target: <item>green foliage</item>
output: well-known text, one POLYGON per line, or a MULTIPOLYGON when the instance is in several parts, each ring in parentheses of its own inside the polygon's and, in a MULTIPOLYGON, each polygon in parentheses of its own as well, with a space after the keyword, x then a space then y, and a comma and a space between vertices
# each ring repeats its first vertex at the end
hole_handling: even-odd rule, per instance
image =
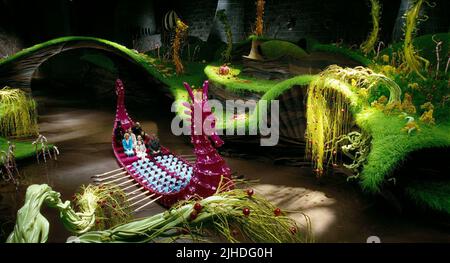
POLYGON ((292 43, 287 41, 277 40, 271 40, 263 43, 261 45, 262 54, 269 59, 275 59, 279 58, 283 56, 289 56, 296 59, 300 59, 306 56, 307 55, 305 51, 303 49, 292 43))
POLYGON ((372 28, 372 30, 369 35, 367 39, 362 43, 360 47, 362 51, 366 55, 375 51, 374 48, 378 40, 378 36, 380 28, 379 27, 380 20, 381 6, 378 0, 370 0, 371 6, 372 28))
MULTIPOLYGON (((442 49, 439 55, 440 65, 440 70, 444 71, 447 61, 448 57, 448 53, 450 46, 450 33, 438 33, 436 34, 431 34, 415 37, 412 41, 412 45, 420 52, 421 56, 430 61, 430 65, 433 65, 433 69, 435 69, 437 60, 436 57, 436 43, 432 40, 438 41, 442 41, 441 49, 442 49)), ((395 66, 400 65, 403 61, 398 59, 398 54, 402 52, 404 42, 398 42, 384 49, 380 53, 380 59, 383 55, 387 55, 388 61, 387 63, 389 63, 395 66)))
POLYGON ((227 44, 226 48, 222 53, 222 61, 225 63, 230 62, 232 57, 231 53, 233 48, 233 41, 231 28, 229 23, 228 20, 225 10, 220 10, 216 13, 219 20, 220 20, 224 27, 225 32, 227 37, 227 44))
POLYGON ((423 79, 414 74, 395 74, 394 77, 395 82, 402 88, 404 92, 409 92, 412 96, 414 105, 419 109, 421 105, 427 102, 431 102, 434 106, 434 116, 438 122, 445 122, 450 120, 450 93, 448 79, 443 78, 441 79, 430 78, 423 79))
POLYGON ((242 239, 254 242, 272 242, 276 243, 291 242, 311 242, 309 224, 299 229, 292 219, 284 215, 276 216, 274 213, 275 207, 261 196, 255 195, 249 197, 245 190, 236 189, 231 191, 222 192, 204 199, 181 202, 165 212, 103 231, 92 231, 79 236, 80 242, 85 243, 108 242, 131 242, 174 241, 180 238, 189 238, 195 241, 204 239, 211 232, 218 234, 230 242, 238 242, 242 239), (194 208, 195 203, 202 205, 200 212, 194 208), (250 212, 248 216, 242 212, 246 207, 250 212), (292 228, 298 229, 298 233, 292 233, 292 228))
POLYGON ((0 136, 21 136, 36 135, 38 131, 37 118, 36 105, 35 101, 31 98, 23 91, 19 89, 13 89, 6 87, 0 90, 0 136))
MULTIPOLYGON (((186 237, 184 232, 189 233, 194 240, 199 240, 212 231, 216 232, 231 242, 238 242, 236 231, 241 238, 255 242, 308 242, 312 240, 309 219, 305 216, 307 222, 306 226, 298 227, 292 219, 283 214, 279 215, 274 213, 275 207, 261 196, 255 195, 249 196, 246 191, 237 189, 230 191, 218 193, 205 199, 184 201, 174 206, 168 211, 149 217, 130 222, 126 222, 128 218, 106 230, 89 231, 94 227, 97 216, 96 212, 108 195, 110 199, 106 205, 120 207, 121 203, 111 195, 112 188, 104 189, 90 185, 83 189, 83 193, 76 196, 79 212, 75 212, 70 206, 69 200, 63 203, 60 198, 60 194, 52 190, 49 185, 31 185, 27 190, 25 204, 18 212, 17 222, 13 231, 6 242, 13 243, 31 243, 46 242, 48 237, 49 223, 40 212, 41 207, 45 202, 48 206, 59 209, 61 219, 68 230, 78 235, 79 241, 83 243, 108 242, 146 242, 170 240, 186 237), (244 213, 245 208, 249 210, 249 214, 244 213)), ((115 208, 119 212, 126 213, 123 209, 115 208)), ((119 197, 124 195, 120 192, 119 197)))

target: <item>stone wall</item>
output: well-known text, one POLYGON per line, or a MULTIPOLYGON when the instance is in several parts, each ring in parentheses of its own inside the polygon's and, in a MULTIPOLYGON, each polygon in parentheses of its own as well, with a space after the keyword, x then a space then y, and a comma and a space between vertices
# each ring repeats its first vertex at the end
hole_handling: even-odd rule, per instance
POLYGON ((189 35, 194 36, 206 41, 208 37, 213 24, 212 23, 214 19, 216 9, 218 1, 216 0, 191 0, 189 1, 185 1, 177 6, 176 5, 175 10, 180 17, 189 27, 189 35))
POLYGON ((12 33, 7 32, 0 28, 0 59, 3 58, 7 57, 14 54, 22 49, 23 47, 22 41, 19 38, 19 37, 12 33))
MULTIPOLYGON (((264 20, 265 34, 269 37, 275 37, 286 40, 295 41, 305 37, 313 37, 322 41, 337 41, 341 38, 354 42, 364 39, 370 26, 370 9, 365 1, 349 1, 344 4, 340 1, 321 1, 291 0, 287 1, 273 0, 266 0, 264 20)), ((210 33, 219 37, 222 41, 226 40, 222 24, 215 19, 215 14, 219 9, 224 9, 228 17, 232 30, 234 43, 243 40, 251 34, 255 19, 255 0, 192 0, 174 8, 177 12, 190 27, 189 34, 204 40, 208 39, 210 33)))

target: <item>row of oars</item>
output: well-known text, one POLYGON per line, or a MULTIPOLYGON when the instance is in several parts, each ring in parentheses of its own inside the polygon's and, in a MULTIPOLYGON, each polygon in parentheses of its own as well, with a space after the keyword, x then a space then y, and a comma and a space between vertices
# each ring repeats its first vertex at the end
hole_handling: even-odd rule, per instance
POLYGON ((113 185, 120 188, 124 191, 127 198, 128 203, 130 203, 127 208, 132 208, 134 213, 139 211, 160 199, 161 195, 155 198, 156 194, 151 194, 142 186, 133 179, 124 168, 121 168, 92 176, 94 184, 105 185, 113 185))

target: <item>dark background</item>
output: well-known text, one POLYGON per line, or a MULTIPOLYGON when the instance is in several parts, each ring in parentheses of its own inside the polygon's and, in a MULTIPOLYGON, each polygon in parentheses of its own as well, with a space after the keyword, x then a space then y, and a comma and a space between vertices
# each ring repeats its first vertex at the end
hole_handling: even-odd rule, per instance
MULTIPOLYGON (((16 35, 23 43, 23 47, 61 36, 72 35, 94 36, 104 38, 118 42, 128 46, 132 46, 132 36, 135 30, 142 28, 149 28, 151 34, 157 34, 161 31, 162 17, 169 10, 174 9, 190 27, 190 34, 206 40, 211 29, 214 14, 219 4, 231 7, 229 17, 232 22, 235 36, 235 40, 242 40, 251 33, 251 27, 255 17, 255 11, 254 0, 198 0, 180 1, 136 0, 132 1, 120 0, 44 0, 36 1, 14 0, 0 0, 0 30, 4 33, 16 35)), ((368 0, 359 0, 355 1, 345 0, 338 1, 332 0, 325 1, 313 0, 266 0, 265 20, 267 24, 268 36, 273 35, 278 26, 277 38, 295 41, 303 37, 313 37, 323 42, 336 42, 342 40, 349 44, 357 44, 364 40, 370 30, 370 9, 368 0), (289 31, 285 25, 290 20, 295 20, 295 26, 289 31)), ((419 34, 445 32, 449 31, 449 21, 447 12, 450 8, 450 0, 435 0, 436 7, 432 8, 423 5, 429 19, 421 24, 419 34)), ((381 40, 387 42, 391 40, 401 4, 407 4, 409 0, 381 0, 383 6, 381 22, 381 40)), ((396 38, 400 38, 398 31, 396 38)))

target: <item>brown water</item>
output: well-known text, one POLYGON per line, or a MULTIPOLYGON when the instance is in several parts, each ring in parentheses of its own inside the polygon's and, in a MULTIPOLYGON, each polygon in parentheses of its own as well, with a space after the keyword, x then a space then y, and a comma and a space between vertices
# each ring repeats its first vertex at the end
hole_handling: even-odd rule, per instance
MULTIPOLYGON (((255 188, 257 193, 262 194, 286 211, 301 211, 308 215, 312 221, 316 242, 366 242, 367 237, 376 235, 384 242, 450 242, 450 230, 441 224, 435 224, 423 214, 419 212, 399 214, 390 209, 388 205, 373 198, 362 195, 358 187, 349 184, 340 178, 327 178, 319 183, 308 168, 277 166, 259 161, 225 158, 233 170, 249 179, 260 179, 255 188)), ((25 178, 17 194, 12 187, 2 186, 0 196, 0 220, 3 224, 4 235, 11 231, 16 212, 22 205, 27 184, 44 183, 51 185, 55 191, 61 192, 63 200, 70 199, 82 184, 90 184, 92 175, 119 168, 111 151, 111 132, 115 109, 111 107, 104 108, 79 104, 70 105, 60 100, 40 99, 40 125, 41 133, 47 136, 48 140, 59 147, 61 154, 56 161, 52 160, 44 164, 37 164, 33 159, 20 163, 20 172, 25 178)), ((170 131, 171 115, 157 110, 149 109, 131 112, 147 131, 152 131, 160 137, 161 143, 179 154, 192 154, 192 149, 186 138, 176 137, 170 131)), ((49 242, 64 242, 70 234, 62 227, 55 210, 44 208, 43 212, 50 222, 49 242)), ((158 205, 153 204, 139 213, 137 217, 148 216, 165 210, 158 205)), ((289 214, 301 223, 303 219, 302 213, 292 212, 289 214)))

